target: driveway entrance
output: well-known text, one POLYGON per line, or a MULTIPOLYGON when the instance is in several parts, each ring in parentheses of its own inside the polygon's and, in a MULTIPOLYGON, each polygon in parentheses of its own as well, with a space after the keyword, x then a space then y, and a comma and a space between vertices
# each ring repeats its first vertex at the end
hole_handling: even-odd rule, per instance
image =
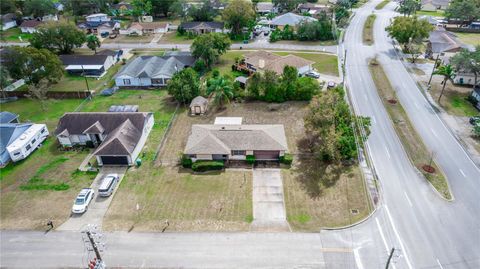
POLYGON ((283 231, 290 231, 289 225, 286 219, 286 214, 284 202, 282 177, 281 176, 281 169, 253 169, 253 214, 254 220, 251 225, 251 231, 270 231, 274 232, 283 231))

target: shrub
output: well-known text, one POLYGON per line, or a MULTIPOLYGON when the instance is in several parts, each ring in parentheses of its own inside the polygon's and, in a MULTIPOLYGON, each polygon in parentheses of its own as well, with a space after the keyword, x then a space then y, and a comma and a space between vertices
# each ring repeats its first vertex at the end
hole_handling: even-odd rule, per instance
POLYGON ((183 155, 181 159, 181 165, 185 168, 191 168, 192 166, 193 161, 189 158, 183 155))
POLYGON ((255 156, 253 155, 247 155, 246 158, 246 162, 249 164, 254 164, 256 159, 255 160, 255 156))
POLYGON ((201 172, 213 170, 222 170, 224 167, 224 163, 220 161, 197 161, 190 166, 192 166, 192 170, 197 172, 201 172))
POLYGON ((283 157, 282 155, 280 158, 280 162, 287 165, 291 165, 291 164, 293 161, 293 156, 291 154, 287 153, 285 153, 283 157))
POLYGON ((476 106, 478 103, 477 99, 471 95, 470 94, 467 98, 467 102, 468 101, 474 106, 476 106))

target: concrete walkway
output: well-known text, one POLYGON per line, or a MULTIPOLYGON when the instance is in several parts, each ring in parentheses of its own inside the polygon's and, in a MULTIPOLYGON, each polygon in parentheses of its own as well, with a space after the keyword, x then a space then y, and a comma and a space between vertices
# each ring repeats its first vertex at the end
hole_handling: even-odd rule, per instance
POLYGON ((254 220, 251 225, 251 231, 266 231, 268 232, 291 231, 288 223, 286 219, 286 214, 284 201, 282 177, 281 177, 281 169, 253 169, 253 214, 254 220))
MULTIPOLYGON (((116 192, 120 183, 126 172, 127 167, 104 166, 106 167, 102 167, 100 171, 94 180, 90 187, 94 189, 95 195, 86 212, 82 214, 72 214, 68 220, 57 228, 56 230, 63 231, 79 231, 83 229, 87 224, 93 224, 98 226, 101 230, 103 219, 116 192), (98 196, 98 189, 100 185, 102 180, 106 175, 111 173, 115 173, 119 175, 119 182, 115 188, 114 192, 110 196, 105 198, 98 196)), ((72 200, 72 206, 73 204, 73 198, 72 200)))

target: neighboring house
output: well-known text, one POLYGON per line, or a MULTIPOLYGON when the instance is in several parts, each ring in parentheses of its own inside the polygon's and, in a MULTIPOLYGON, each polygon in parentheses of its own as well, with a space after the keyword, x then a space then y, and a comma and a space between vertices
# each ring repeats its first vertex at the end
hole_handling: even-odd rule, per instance
POLYGON ((327 5, 323 5, 311 3, 307 2, 308 3, 302 3, 298 5, 297 10, 302 14, 307 13, 311 15, 312 16, 316 16, 323 12, 328 13, 330 12, 330 7, 327 5))
POLYGON ((248 79, 248 77, 243 76, 239 76, 235 78, 234 82, 238 82, 241 88, 245 89, 247 85, 248 79))
MULTIPOLYGON (((475 77, 473 73, 468 72, 458 71, 455 76, 453 80, 453 81, 455 84, 464 85, 469 85, 473 86, 475 82, 475 77)), ((480 77, 479 79, 478 77, 477 84, 480 83, 480 77)))
POLYGON ((200 22, 196 21, 198 22, 184 22, 179 26, 187 32, 195 34, 201 34, 214 32, 217 33, 221 33, 225 32, 224 29, 224 23, 222 22, 200 22))
POLYGON ((122 34, 126 34, 130 35, 134 34, 139 35, 160 33, 164 33, 168 32, 169 25, 168 23, 158 22, 133 22, 127 30, 121 30, 120 33, 122 34))
POLYGON ((51 14, 43 16, 41 20, 45 22, 46 21, 58 21, 58 16, 55 14, 51 14))
POLYGON ((124 14, 133 10, 133 6, 131 4, 124 1, 123 1, 116 4, 112 5, 112 8, 118 12, 120 14, 124 14))
POLYGON ((175 73, 193 65, 196 59, 188 52, 170 52, 163 56, 139 56, 128 63, 119 71, 115 77, 115 82, 116 86, 121 87, 145 88, 166 86, 168 81, 172 78, 175 73))
POLYGON ((0 20, 2 24, 1 30, 3 31, 17 26, 16 19, 16 17, 14 13, 6 13, 8 14, 0 15, 0 20))
POLYGON ((454 33, 447 31, 444 28, 440 27, 435 30, 431 32, 428 39, 426 52, 427 56, 432 58, 436 57, 439 53, 443 55, 448 55, 446 56, 452 55, 461 50, 464 46, 457 38, 457 37, 454 33))
POLYGON ((31 34, 37 32, 38 27, 44 23, 44 22, 35 19, 33 20, 24 20, 20 26, 22 34, 23 33, 29 33, 31 34))
POLYGON ((96 13, 98 14, 93 14, 86 16, 86 21, 89 22, 106 22, 111 21, 110 17, 106 14, 102 13, 96 13))
POLYGON ((3 111, 1 112, 0 113, 0 124, 13 123, 19 123, 18 117, 19 117, 18 115, 7 111, 3 111))
POLYGON ((120 29, 120 23, 116 21, 89 21, 78 24, 79 28, 86 31, 88 35, 89 34, 99 34, 107 32, 110 34, 114 33, 118 33, 120 29))
POLYGON ((309 22, 316 21, 318 20, 316 19, 311 17, 305 16, 301 16, 290 12, 276 17, 271 20, 270 25, 273 29, 274 28, 282 29, 287 25, 296 29, 299 24, 305 21, 309 22))
POLYGON ((282 74, 285 66, 292 66, 297 68, 299 75, 303 75, 312 70, 314 62, 291 54, 285 56, 281 56, 262 50, 257 51, 246 54, 244 60, 246 67, 249 71, 254 72, 269 70, 276 72, 278 74, 282 74))
POLYGON ((108 112, 138 112, 139 106, 137 105, 112 105, 108 110, 108 112))
POLYGON ((133 165, 144 145, 154 123, 153 113, 147 112, 77 112, 73 113, 67 113, 62 116, 54 133, 61 145, 68 148, 78 145, 96 147, 93 153, 96 158, 99 165, 133 165))
POLYGON ((90 77, 101 77, 107 72, 109 68, 115 64, 118 59, 118 53, 114 51, 108 50, 103 50, 94 55, 60 55, 59 57, 65 67, 65 69, 69 74, 76 75, 84 75, 90 77))
POLYGON ((191 158, 193 162, 198 160, 241 161, 246 160, 247 155, 253 155, 257 161, 276 161, 288 151, 288 147, 283 125, 242 125, 219 124, 203 125, 197 124, 192 126, 191 132, 188 138, 184 153, 186 157, 191 158))
POLYGON ((450 0, 422 0, 421 3, 421 10, 425 11, 429 11, 444 10, 448 7, 450 0))
POLYGON ((208 100, 205 98, 201 96, 196 96, 191 102, 190 107, 189 105, 191 115, 201 115, 205 114, 208 108, 208 100))
POLYGON ((258 2, 256 6, 256 10, 257 14, 264 15, 266 15, 272 13, 277 13, 273 3, 269 2, 258 2))
POLYGON ((63 12, 64 8, 64 5, 62 3, 56 2, 58 3, 54 3, 55 9, 59 12, 63 12))
POLYGON ((479 85, 475 87, 471 94, 471 95, 477 102, 476 107, 479 111, 480 109, 480 85, 479 85))
POLYGON ((4 124, 0 124, 0 166, 4 166, 11 160, 15 162, 24 159, 34 151, 45 140, 49 133, 45 124, 21 123, 8 123, 4 124))

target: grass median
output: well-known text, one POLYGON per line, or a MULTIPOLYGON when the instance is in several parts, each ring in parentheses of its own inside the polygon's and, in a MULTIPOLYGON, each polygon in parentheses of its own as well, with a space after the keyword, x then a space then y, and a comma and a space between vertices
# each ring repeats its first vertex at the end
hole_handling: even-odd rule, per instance
POLYGON ((373 27, 375 19, 376 19, 376 15, 373 14, 368 16, 366 21, 364 25, 363 32, 363 43, 370 46, 371 45, 374 43, 373 31, 373 27))
POLYGON ((380 10, 384 8, 389 2, 390 4, 390 1, 388 0, 384 0, 375 7, 376 10, 380 10))
POLYGON ((386 109, 392 121, 394 127, 410 159, 417 168, 424 176, 443 197, 447 199, 452 199, 446 178, 440 170, 438 166, 432 158, 434 154, 427 149, 422 140, 414 128, 401 104, 396 98, 396 94, 381 65, 374 59, 369 62, 369 69, 379 94, 386 109), (430 172, 425 171, 430 169, 430 172))

